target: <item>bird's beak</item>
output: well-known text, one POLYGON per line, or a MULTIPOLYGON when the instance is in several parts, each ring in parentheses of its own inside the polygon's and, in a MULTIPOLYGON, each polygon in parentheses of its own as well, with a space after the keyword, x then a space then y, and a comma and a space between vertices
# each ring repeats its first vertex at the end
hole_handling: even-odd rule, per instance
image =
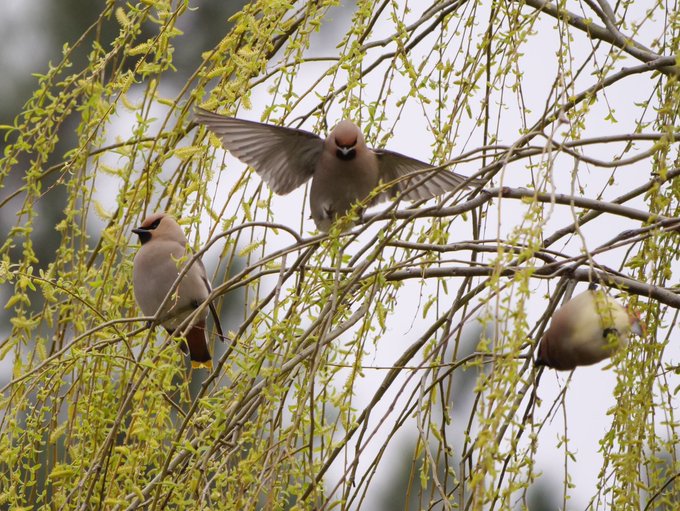
POLYGON ((354 145, 350 146, 339 146, 338 148, 342 154, 346 156, 356 149, 354 145))
POLYGON ((148 231, 147 229, 139 228, 133 228, 131 231, 139 236, 141 236, 146 233, 148 233, 148 231))

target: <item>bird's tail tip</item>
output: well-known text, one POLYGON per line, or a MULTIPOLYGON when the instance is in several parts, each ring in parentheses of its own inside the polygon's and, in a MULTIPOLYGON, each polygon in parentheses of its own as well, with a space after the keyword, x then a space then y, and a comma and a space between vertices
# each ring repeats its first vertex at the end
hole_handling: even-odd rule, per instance
POLYGON ((213 367, 212 360, 202 361, 195 360, 191 360, 191 363, 192 369, 200 369, 204 368, 209 370, 212 371, 213 367))

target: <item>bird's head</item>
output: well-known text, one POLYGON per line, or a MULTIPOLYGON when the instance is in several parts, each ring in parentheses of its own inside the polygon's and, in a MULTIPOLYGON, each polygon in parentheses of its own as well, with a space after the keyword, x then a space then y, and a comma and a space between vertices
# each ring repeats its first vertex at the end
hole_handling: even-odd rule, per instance
POLYGON ((356 156, 357 147, 363 144, 363 136, 359 128, 352 122, 348 120, 343 120, 334 128, 329 138, 335 147, 335 155, 340 159, 346 161, 354 159, 356 156))
POLYGON ((181 228, 174 218, 170 215, 162 212, 158 212, 151 215, 146 218, 139 227, 132 229, 132 232, 138 235, 141 244, 143 245, 153 239, 169 239, 183 244, 186 242, 184 234, 181 228))

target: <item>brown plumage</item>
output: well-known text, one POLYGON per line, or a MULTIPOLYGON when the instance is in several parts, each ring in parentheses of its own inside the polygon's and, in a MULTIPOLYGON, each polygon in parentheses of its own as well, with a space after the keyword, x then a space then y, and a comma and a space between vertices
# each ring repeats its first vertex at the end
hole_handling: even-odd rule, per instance
POLYGON ((239 159, 252 167, 276 194, 287 194, 312 178, 310 197, 311 215, 318 229, 327 233, 336 218, 347 214, 352 205, 367 198, 380 182, 387 183, 406 176, 386 192, 375 196, 369 206, 403 193, 403 198, 411 201, 431 198, 452 190, 469 186, 480 186, 482 182, 446 170, 395 152, 372 149, 367 146, 359 128, 349 120, 342 120, 325 139, 307 131, 248 121, 220 115, 198 108, 196 114, 196 121, 205 125, 221 139, 223 146, 239 159))
MULTIPOLYGON (((146 218, 141 226, 131 230, 140 238, 141 246, 134 258, 133 273, 133 282, 135 298, 143 313, 148 316, 154 316, 183 267, 176 262, 185 256, 187 241, 181 228, 172 216, 164 213, 155 213, 146 218)), ((190 267, 165 305, 161 314, 161 325, 170 333, 174 332, 179 326, 208 296, 211 290, 202 261, 198 259, 190 267)), ((205 327, 206 309, 195 321, 186 335, 188 349, 193 367, 212 367, 211 355, 208 346, 205 327)), ((213 315, 219 333, 222 332, 214 305, 210 304, 209 308, 213 315)), ((186 347, 182 344, 182 348, 186 353, 186 347)))
POLYGON ((571 299, 554 313, 550 326, 542 338, 536 363, 559 370, 571 370, 578 366, 591 365, 610 357, 617 351, 627 346, 629 335, 632 332, 642 336, 642 326, 638 317, 601 290, 590 289, 571 299))

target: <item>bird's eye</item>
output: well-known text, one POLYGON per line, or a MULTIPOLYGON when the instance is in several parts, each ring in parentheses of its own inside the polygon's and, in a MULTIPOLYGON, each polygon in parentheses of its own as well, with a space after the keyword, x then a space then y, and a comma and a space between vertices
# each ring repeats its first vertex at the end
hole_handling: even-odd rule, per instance
POLYGON ((160 217, 159 219, 155 220, 149 227, 148 229, 152 230, 157 228, 159 225, 161 221, 160 217))

